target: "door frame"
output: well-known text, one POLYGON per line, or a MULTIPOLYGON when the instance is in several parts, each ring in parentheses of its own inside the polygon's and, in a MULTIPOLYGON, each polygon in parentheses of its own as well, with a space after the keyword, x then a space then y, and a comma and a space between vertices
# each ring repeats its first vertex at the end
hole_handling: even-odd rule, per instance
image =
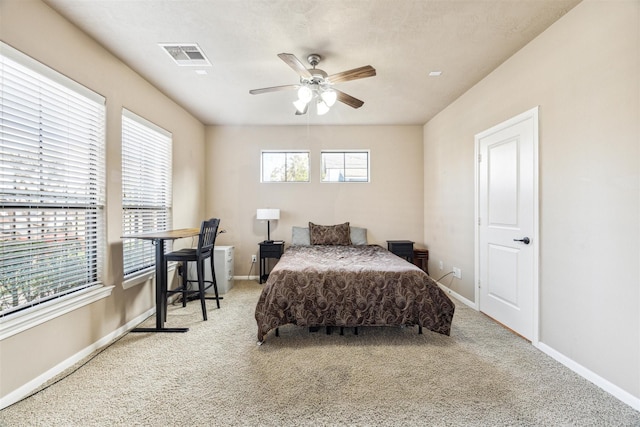
POLYGON ((521 121, 528 119, 533 119, 533 180, 534 204, 532 241, 536 244, 533 254, 533 309, 533 329, 532 344, 537 347, 539 342, 539 258, 540 244, 539 221, 539 132, 538 110, 539 105, 531 109, 504 121, 475 135, 474 140, 475 159, 474 164, 475 191, 474 210, 474 237, 475 241, 474 248, 475 267, 474 274, 474 293, 476 309, 480 312, 480 282, 480 213, 479 209, 480 199, 480 140, 485 137, 521 121))

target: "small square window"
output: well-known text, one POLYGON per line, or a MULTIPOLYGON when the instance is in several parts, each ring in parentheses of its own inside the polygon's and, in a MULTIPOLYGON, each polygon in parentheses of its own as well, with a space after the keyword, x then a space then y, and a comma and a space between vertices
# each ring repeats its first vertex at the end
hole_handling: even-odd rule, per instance
POLYGON ((369 182, 369 151, 323 151, 321 154, 321 162, 322 182, 369 182))
POLYGON ((261 158, 261 182, 309 182, 309 151, 263 151, 261 158))

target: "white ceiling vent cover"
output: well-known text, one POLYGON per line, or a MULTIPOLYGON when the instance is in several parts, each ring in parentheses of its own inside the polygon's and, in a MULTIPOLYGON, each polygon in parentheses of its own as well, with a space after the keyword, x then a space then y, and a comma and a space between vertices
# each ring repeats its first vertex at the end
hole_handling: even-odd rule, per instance
POLYGON ((172 58, 177 65, 182 66, 211 66, 211 64, 204 54, 204 53, 198 45, 194 43, 159 43, 160 47, 172 58))

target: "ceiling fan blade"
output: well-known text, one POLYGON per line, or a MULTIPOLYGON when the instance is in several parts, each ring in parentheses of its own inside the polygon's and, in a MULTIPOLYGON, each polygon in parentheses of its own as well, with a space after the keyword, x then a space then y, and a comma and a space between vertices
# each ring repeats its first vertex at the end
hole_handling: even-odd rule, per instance
POLYGON ((311 74, 304 64, 294 55, 289 53, 281 53, 277 55, 298 74, 305 79, 312 79, 313 76, 311 74))
POLYGON ((297 89, 301 86, 298 84, 294 84, 292 85, 286 85, 270 87, 263 88, 250 90, 249 93, 252 94, 259 94, 279 91, 293 89, 297 89))
POLYGON ((361 107, 364 103, 364 102, 356 98, 338 90, 334 88, 333 89, 337 95, 337 100, 350 106, 357 109, 361 107))
POLYGON ((328 76, 328 80, 332 83, 336 83, 369 77, 376 76, 376 71, 371 65, 367 65, 362 67, 357 68, 338 73, 328 76))

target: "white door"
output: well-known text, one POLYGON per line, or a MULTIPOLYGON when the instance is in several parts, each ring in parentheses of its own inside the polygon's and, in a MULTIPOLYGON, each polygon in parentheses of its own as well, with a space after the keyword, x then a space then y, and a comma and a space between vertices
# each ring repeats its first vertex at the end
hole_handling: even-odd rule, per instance
POLYGON ((479 299, 479 310, 531 341, 537 344, 538 258, 538 227, 537 160, 538 116, 535 108, 475 136, 478 155, 477 208, 476 294, 479 299))

